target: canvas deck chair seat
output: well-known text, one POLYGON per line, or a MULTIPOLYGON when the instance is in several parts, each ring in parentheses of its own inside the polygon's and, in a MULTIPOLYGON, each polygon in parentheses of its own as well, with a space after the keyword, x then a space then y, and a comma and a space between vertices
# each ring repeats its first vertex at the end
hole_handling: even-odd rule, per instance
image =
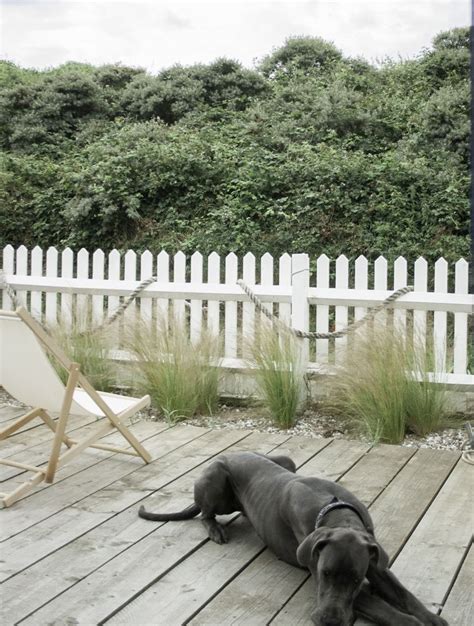
POLYGON ((151 461, 151 456, 122 422, 150 404, 150 397, 135 398, 97 391, 80 371, 79 365, 71 361, 43 328, 24 308, 20 307, 15 311, 0 311, 0 383, 9 394, 19 401, 33 408, 0 432, 0 440, 5 439, 35 418, 41 418, 53 432, 51 450, 47 464, 40 467, 0 457, 1 464, 33 472, 32 477, 10 493, 0 493, 0 507, 9 506, 42 481, 53 482, 56 470, 85 449, 89 447, 139 456, 147 463, 151 461), (99 420, 97 426, 80 440, 67 436, 67 424, 70 414, 80 416, 95 416, 99 420), (125 449, 99 443, 100 439, 117 429, 132 448, 125 449), (68 372, 67 385, 63 384, 48 358, 47 352, 68 372), (54 414, 60 415, 57 420, 52 419, 54 414))

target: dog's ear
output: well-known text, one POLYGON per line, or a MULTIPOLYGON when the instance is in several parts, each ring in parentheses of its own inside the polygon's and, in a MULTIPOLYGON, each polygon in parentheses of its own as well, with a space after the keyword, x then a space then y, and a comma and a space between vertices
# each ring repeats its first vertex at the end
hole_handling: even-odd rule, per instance
POLYGON ((314 531, 304 539, 304 540, 299 546, 296 554, 298 562, 302 567, 309 568, 310 563, 316 563, 321 551, 329 542, 332 533, 330 529, 323 528, 314 531))
POLYGON ((385 570, 388 566, 389 562, 389 557, 385 551, 378 542, 374 541, 369 543, 369 552, 371 563, 381 570, 385 570))

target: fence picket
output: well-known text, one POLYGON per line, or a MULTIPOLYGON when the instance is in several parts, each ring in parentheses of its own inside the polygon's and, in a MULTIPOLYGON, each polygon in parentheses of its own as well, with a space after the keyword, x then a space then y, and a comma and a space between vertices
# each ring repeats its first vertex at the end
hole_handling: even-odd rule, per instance
MULTIPOLYGON (((167 252, 161 251, 157 257, 157 278, 159 282, 168 283, 170 278, 169 273, 169 256, 167 252)), ((158 298, 156 304, 157 310, 158 326, 162 324, 166 327, 168 323, 169 307, 169 300, 164 298, 158 298)))
MULTIPOLYGON (((269 253, 265 253, 261 258, 260 265, 260 283, 262 286, 274 284, 274 278, 273 257, 269 253)), ((263 305, 269 312, 273 313, 273 305, 267 303, 263 305)), ((265 319, 267 319, 265 315, 261 312, 261 320, 263 323, 265 319)))
MULTIPOLYGON (((414 341, 423 355, 426 351, 426 340, 427 318, 427 312, 422 310, 417 310, 415 309, 413 314, 414 334, 414 341)), ((415 262, 414 267, 414 291, 426 292, 428 287, 428 263, 423 257, 419 257, 415 262)))
MULTIPOLYGON (((364 290, 364 291, 368 289, 368 262, 367 258, 361 255, 355 260, 355 268, 354 287, 355 289, 364 290)), ((367 308, 363 307, 355 307, 354 312, 354 316, 355 320, 359 320, 365 316, 367 312, 367 308)))
MULTIPOLYGON (((124 280, 129 281, 137 281, 137 254, 132 250, 128 250, 124 256, 124 280)), ((131 326, 133 327, 136 321, 138 300, 136 298, 127 308, 124 313, 122 320, 118 323, 121 323, 125 329, 125 333, 131 326)))
MULTIPOLYGON (((51 292, 47 292, 45 306, 46 309, 45 314, 46 323, 51 326, 56 326, 58 322, 59 296, 57 293, 51 292)), ((57 249, 54 247, 49 247, 46 254, 46 276, 53 278, 57 278, 58 274, 58 263, 59 255, 57 249)))
MULTIPOLYGON (((244 344, 250 344, 255 340, 255 306, 252 302, 244 301, 242 308, 242 333, 244 344)), ((242 277, 244 282, 251 287, 255 285, 256 277, 256 261, 255 256, 251 253, 247 253, 243 259, 243 266, 242 277)), ((250 356, 248 348, 248 345, 244 345, 243 350, 243 356, 247 358, 250 356)))
MULTIPOLYGON (((203 315, 203 307, 202 300, 192 299, 190 307, 190 337, 192 342, 198 342, 201 336, 203 315)), ((203 257, 201 253, 195 252, 191 257, 191 271, 190 275, 191 283, 203 283, 203 257)))
MULTIPOLYGON (((140 281, 150 278, 154 275, 153 264, 153 255, 148 249, 140 255, 140 281)), ((148 324, 152 320, 153 302, 151 298, 143 297, 139 297, 140 316, 143 321, 148 324)))
MULTIPOLYGON (((208 328, 212 335, 218 335, 220 331, 220 301, 208 301, 208 328)), ((216 284, 220 283, 220 257, 216 252, 212 252, 208 258, 208 271, 207 273, 208 283, 212 283, 216 284)))
MULTIPOLYGON (((318 257, 316 264, 316 288, 329 288, 330 270, 330 259, 324 254, 318 257)), ((316 331, 322 333, 327 333, 329 330, 329 305, 316 305, 316 331)), ((316 342, 316 361, 319 363, 327 363, 329 356, 329 339, 318 339, 316 342)))
MULTIPOLYGON (((184 283, 186 280, 186 255, 180 251, 174 255, 173 276, 173 281, 179 283, 184 283)), ((185 324, 185 308, 186 304, 184 299, 178 298, 173 300, 173 311, 174 319, 180 324, 185 324)))
MULTIPOLYGON (((15 251, 12 245, 6 245, 3 250, 3 257, 2 264, 3 272, 8 275, 14 275, 15 251)), ((5 290, 2 290, 2 308, 8 310, 12 309, 13 305, 11 298, 7 294, 5 290)))
MULTIPOLYGON (((443 311, 434 311, 433 335, 435 367, 437 373, 445 371, 446 361, 447 329, 447 313, 443 311)), ((438 293, 447 293, 448 275, 448 264, 444 258, 439 258, 435 264, 434 291, 438 293)))
MULTIPOLYGON (((308 299, 309 277, 309 258, 307 254, 293 254, 292 259, 292 315, 291 324, 293 328, 307 332, 309 329, 309 310, 308 299)), ((309 339, 298 339, 298 362, 296 368, 301 379, 300 398, 302 399, 304 395, 303 384, 303 376, 307 370, 309 359, 309 339)))
MULTIPOLYGON (((379 256, 374 263, 374 290, 387 290, 388 286, 388 264, 386 259, 382 256, 379 256)), ((388 318, 387 311, 385 310, 378 313, 375 318, 378 325, 382 326, 386 325, 388 318)))
MULTIPOLYGON (((73 294, 72 290, 70 292, 61 294, 61 313, 60 317, 61 321, 68 330, 72 327, 73 317, 73 294)), ((69 279, 73 277, 74 253, 70 248, 66 248, 61 255, 61 268, 60 275, 62 278, 69 279)))
MULTIPOLYGON (((115 249, 108 254, 108 267, 107 276, 109 280, 119 281, 121 276, 121 254, 115 249)), ((109 317, 116 311, 120 304, 120 298, 115 296, 109 296, 107 306, 107 317, 109 317)), ((116 341, 118 347, 118 331, 115 324, 114 328, 110 328, 111 337, 116 341)))
MULTIPOLYGON (((407 260, 400 256, 394 261, 394 290, 407 286, 407 260)), ((394 310, 393 315, 394 325, 406 340, 407 322, 407 314, 405 310, 394 310)))
MULTIPOLYGON (((99 280, 104 280, 105 260, 105 254, 100 248, 94 251, 92 259, 92 278, 99 280)), ((99 325, 103 322, 104 316, 104 297, 99 295, 94 295, 92 298, 92 316, 93 326, 99 325)))
MULTIPOLYGON (((462 374, 466 371, 468 364, 467 348, 468 344, 468 317, 467 313, 454 313, 454 359, 453 370, 455 374, 462 374)), ((468 264, 466 260, 460 258, 455 265, 455 293, 460 294, 468 294, 468 281, 469 277, 468 264)))
MULTIPOLYGON (((35 246, 31 252, 31 276, 42 276, 43 272, 43 251, 39 246, 35 246)), ((42 309, 42 291, 31 291, 31 311, 38 319, 42 319, 43 312, 42 309)))
MULTIPOLYGON (((237 302, 233 301, 225 301, 225 308, 224 335, 224 356, 233 358, 237 357, 237 302)), ((225 283, 231 285, 235 286, 238 276, 238 261, 237 257, 234 253, 230 253, 225 259, 225 283)))
MULTIPOLYGON (((349 263, 348 259, 345 255, 341 255, 336 260, 336 277, 335 284, 336 288, 348 288, 349 282, 349 263)), ((348 308, 344 306, 335 306, 335 330, 343 330, 348 324, 348 308)), ((343 363, 347 346, 347 336, 335 339, 335 361, 337 365, 343 363)))
MULTIPOLYGON (((85 330, 89 324, 89 296, 83 295, 78 295, 76 300, 75 317, 77 327, 81 330, 85 330)), ((85 279, 89 278, 89 252, 82 248, 77 255, 77 278, 81 278, 85 279)))
MULTIPOLYGON (((279 258, 279 279, 278 281, 280 286, 291 286, 291 256, 286 253, 279 258)), ((280 303, 278 306, 278 315, 280 320, 288 325, 291 325, 291 305, 288 303, 280 303)))

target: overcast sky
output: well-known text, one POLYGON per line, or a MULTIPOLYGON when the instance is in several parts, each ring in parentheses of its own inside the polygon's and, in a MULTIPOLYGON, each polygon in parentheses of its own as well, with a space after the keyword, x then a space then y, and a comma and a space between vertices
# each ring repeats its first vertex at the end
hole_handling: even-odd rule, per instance
POLYGON ((437 33, 454 27, 470 25, 470 0, 216 0, 212 2, 200 0, 94 0, 0 0, 1 16, 1 57, 26 67, 46 68, 70 61, 88 62, 93 64, 116 63, 144 67, 153 72, 177 63, 186 65, 201 62, 207 63, 222 56, 239 60, 248 67, 283 43, 287 37, 295 35, 318 36, 335 43, 346 55, 363 57, 372 62, 387 57, 413 57, 426 47, 437 33))

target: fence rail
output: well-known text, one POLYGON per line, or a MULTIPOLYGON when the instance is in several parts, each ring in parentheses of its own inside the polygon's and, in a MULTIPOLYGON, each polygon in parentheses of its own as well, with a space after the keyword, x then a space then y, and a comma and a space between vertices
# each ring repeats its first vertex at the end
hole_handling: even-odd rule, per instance
MULTIPOLYGON (((204 326, 224 337, 223 357, 237 364, 242 363, 244 348, 242 337, 253 337, 262 316, 235 282, 241 277, 269 309, 294 328, 324 332, 341 329, 364 316, 368 309, 378 304, 394 290, 407 285, 410 277, 415 290, 403 296, 377 317, 381 323, 394 324, 409 338, 415 337, 426 350, 432 350, 435 356, 436 371, 445 381, 465 385, 474 385, 474 377, 469 370, 469 315, 474 311, 474 296, 468 293, 468 264, 463 258, 451 265, 441 258, 432 267, 421 257, 409 269, 407 259, 398 257, 391 268, 383 256, 372 262, 361 256, 352 263, 343 255, 333 262, 325 255, 311 260, 306 254, 284 255, 275 260, 269 253, 258 258, 249 253, 240 259, 232 253, 223 258, 213 252, 207 258, 196 252, 188 257, 180 252, 171 257, 165 251, 155 256, 149 250, 139 255, 132 251, 122 254, 114 250, 107 255, 99 249, 94 252, 35 248, 5 246, 3 250, 3 271, 6 279, 30 311, 44 323, 55 324, 58 320, 67 325, 80 318, 80 311, 88 311, 89 323, 99 324, 112 313, 143 279, 156 275, 157 280, 144 290, 126 313, 128 319, 138 316, 153 321, 159 314, 180 316, 187 324, 192 338, 197 338, 204 326)), ((303 342, 303 357, 309 369, 342 363, 351 344, 351 337, 303 342)), ((2 308, 11 308, 10 297, 3 291, 2 308)), ((117 348, 121 347, 118 333, 117 348)))

